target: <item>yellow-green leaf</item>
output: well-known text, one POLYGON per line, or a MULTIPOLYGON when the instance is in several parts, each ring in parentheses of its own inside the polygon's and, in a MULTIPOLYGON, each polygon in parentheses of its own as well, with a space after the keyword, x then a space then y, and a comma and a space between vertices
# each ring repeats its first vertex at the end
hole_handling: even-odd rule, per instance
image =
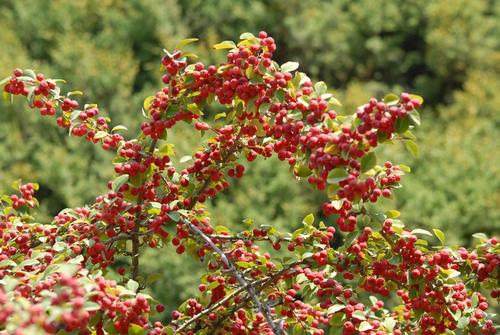
POLYGON ((183 39, 176 45, 176 49, 180 49, 187 45, 195 42, 199 40, 198 38, 185 38, 187 39, 183 39))
POLYGON ((213 48, 217 50, 224 49, 231 49, 236 48, 236 44, 232 41, 225 41, 218 43, 213 46, 213 48))
POLYGON ((145 110, 149 110, 151 104, 155 98, 155 96, 151 96, 147 97, 144 101, 143 106, 145 110))
POLYGON ((433 228, 433 231, 436 236, 441 243, 442 244, 444 244, 445 238, 445 234, 439 229, 435 228, 434 230, 433 228))
POLYGON ((303 223, 310 225, 312 225, 314 222, 314 216, 313 214, 309 214, 303 219, 303 223))

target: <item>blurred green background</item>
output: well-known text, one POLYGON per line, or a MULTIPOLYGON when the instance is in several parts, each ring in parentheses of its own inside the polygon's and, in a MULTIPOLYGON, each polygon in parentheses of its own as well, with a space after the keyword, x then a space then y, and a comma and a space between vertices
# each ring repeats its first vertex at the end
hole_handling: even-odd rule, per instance
MULTIPOLYGON (((421 155, 413 159, 398 144, 383 150, 382 157, 411 166, 413 171, 403 181, 404 188, 397 191, 395 199, 381 205, 399 209, 407 226, 425 228, 437 227, 446 232, 449 244, 471 244, 470 235, 475 232, 498 233, 500 226, 500 133, 500 2, 483 0, 340 0, 330 1, 308 0, 267 1, 247 0, 56 0, 50 1, 0 0, 0 77, 8 76, 14 67, 33 68, 50 76, 67 80, 66 90, 84 90, 84 102, 98 102, 104 112, 112 117, 114 124, 127 124, 131 136, 137 133, 141 118, 140 107, 144 98, 153 94, 160 85, 159 63, 163 48, 172 49, 179 39, 196 36, 201 40, 193 49, 203 62, 221 62, 223 53, 211 50, 211 45, 226 39, 236 40, 241 32, 266 30, 278 41, 277 62, 299 61, 301 70, 318 79, 326 81, 343 104, 339 112, 350 113, 373 96, 382 97, 385 93, 407 91, 424 96, 426 103, 422 112, 423 126, 418 131, 421 155)), ((106 181, 113 173, 110 155, 80 139, 71 138, 55 126, 55 122, 26 109, 20 99, 13 105, 0 101, 0 189, 8 190, 11 181, 19 178, 40 183, 39 199, 46 219, 63 208, 87 204, 106 189, 106 181)), ((244 218, 253 218, 259 224, 273 224, 288 230, 295 228, 306 214, 312 212, 319 215, 322 195, 293 180, 286 164, 272 159, 257 161, 249 167, 248 175, 210 205, 214 223, 237 227, 244 218)), ((173 257, 168 247, 144 259, 144 273, 161 272, 166 277, 154 286, 155 295, 171 309, 192 293, 197 285, 200 266, 187 256, 173 257)), ((168 136, 179 151, 190 152, 200 139, 179 128, 168 136)))

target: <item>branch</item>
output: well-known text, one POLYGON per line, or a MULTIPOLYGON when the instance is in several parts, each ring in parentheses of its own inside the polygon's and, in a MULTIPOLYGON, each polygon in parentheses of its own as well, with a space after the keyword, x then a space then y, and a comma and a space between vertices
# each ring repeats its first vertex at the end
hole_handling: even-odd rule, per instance
POLYGON ((271 318, 271 314, 270 309, 266 306, 265 308, 256 293, 253 283, 248 283, 243 277, 236 269, 232 263, 227 257, 223 251, 204 233, 200 229, 185 218, 180 218, 181 222, 185 224, 192 231, 201 237, 212 249, 215 252, 220 256, 221 260, 227 268, 230 273, 238 280, 242 287, 245 287, 251 297, 256 305, 259 312, 263 314, 267 322, 271 327, 274 333, 278 335, 285 334, 283 328, 276 324, 274 320, 271 318))
POLYGON ((258 284, 263 281, 262 279, 254 282, 250 283, 245 286, 241 286, 233 292, 209 307, 194 316, 183 324, 177 329, 176 329, 175 333, 179 333, 180 332, 189 326, 189 325, 198 320, 204 316, 215 310, 219 307, 223 305, 228 301, 234 297, 247 289, 249 285, 253 285, 258 284))
MULTIPOLYGON (((143 210, 136 212, 136 217, 135 219, 136 225, 132 233, 131 239, 132 243, 132 259, 131 278, 136 281, 139 274, 140 249, 139 230, 140 226, 138 221, 143 210)), ((148 151, 148 156, 153 154, 156 145, 158 140, 156 137, 152 141, 148 151)), ((143 201, 142 196, 138 201, 138 205, 142 207, 143 201)), ((139 292, 139 287, 138 290, 139 292)))
MULTIPOLYGON (((258 293, 262 292, 266 288, 277 278, 284 273, 294 267, 298 265, 304 264, 311 258, 307 258, 300 261, 293 262, 286 267, 280 270, 272 275, 255 282, 253 284, 257 284, 263 283, 257 290, 258 293)), ((216 330, 219 326, 225 320, 232 314, 236 311, 244 306, 252 297, 248 296, 243 299, 241 303, 232 307, 223 317, 219 319, 213 328, 216 330)))
MULTIPOLYGON (((230 241, 234 242, 235 241, 242 240, 263 241, 268 241, 272 240, 267 236, 263 237, 249 236, 244 236, 224 235, 210 234, 212 235, 207 235, 210 239, 230 241)), ((293 240, 290 237, 286 236, 279 236, 278 241, 285 241, 289 242, 293 240)))

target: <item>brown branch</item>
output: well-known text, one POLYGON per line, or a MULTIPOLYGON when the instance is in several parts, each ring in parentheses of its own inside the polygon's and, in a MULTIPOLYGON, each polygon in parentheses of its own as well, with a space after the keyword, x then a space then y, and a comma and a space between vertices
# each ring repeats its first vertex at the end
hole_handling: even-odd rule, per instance
POLYGON ((285 334, 283 328, 276 324, 271 315, 269 308, 266 308, 259 299, 255 290, 253 283, 248 283, 246 279, 238 272, 231 261, 227 257, 225 253, 204 233, 195 225, 185 218, 180 218, 181 222, 188 226, 191 231, 195 233, 203 239, 211 248, 215 252, 220 256, 221 260, 227 268, 230 273, 235 277, 242 287, 245 287, 250 296, 253 300, 256 306, 258 311, 263 314, 267 322, 272 328, 274 333, 278 335, 285 334))
MULTIPOLYGON (((274 280, 287 271, 296 266, 301 264, 305 264, 310 258, 306 258, 306 259, 299 261, 294 262, 290 264, 286 267, 270 276, 264 278, 259 281, 259 285, 261 283, 263 284, 257 289, 257 293, 260 293, 272 283, 274 282, 274 280)), ((232 314, 236 311, 244 306, 251 299, 251 295, 247 295, 240 304, 237 305, 230 309, 228 313, 227 313, 221 318, 217 322, 213 328, 214 330, 209 334, 214 334, 215 330, 232 314)), ((258 284, 255 281, 254 284, 258 284)))
MULTIPOLYGON (((234 242, 235 241, 242 240, 263 241, 271 241, 271 238, 270 238, 266 236, 262 237, 250 236, 238 236, 224 235, 210 234, 212 235, 207 235, 210 239, 215 240, 221 240, 234 242)), ((284 241, 289 242, 293 240, 289 237, 285 236, 280 236, 277 241, 284 241)))
MULTIPOLYGON (((136 225, 134 229, 131 234, 132 248, 132 254, 131 256, 132 260, 131 277, 133 280, 137 280, 139 274, 140 258, 140 244, 139 235, 140 237, 139 230, 140 226, 139 224, 139 220, 142 210, 141 210, 136 213, 135 219, 136 225)), ((151 143, 147 154, 148 156, 153 154, 156 145, 159 139, 154 138, 151 143)), ((142 207, 143 201, 142 197, 138 199, 138 205, 142 207)), ((140 289, 138 287, 138 292, 140 289)))
POLYGON ((263 280, 259 280, 252 283, 247 284, 247 286, 241 286, 233 292, 225 297, 214 304, 208 307, 199 313, 194 316, 190 319, 184 323, 177 329, 176 329, 175 333, 179 333, 180 332, 189 326, 189 325, 198 320, 204 316, 215 310, 219 307, 223 305, 231 299, 237 295, 244 291, 248 288, 248 285, 252 285, 259 284, 257 283, 263 280))

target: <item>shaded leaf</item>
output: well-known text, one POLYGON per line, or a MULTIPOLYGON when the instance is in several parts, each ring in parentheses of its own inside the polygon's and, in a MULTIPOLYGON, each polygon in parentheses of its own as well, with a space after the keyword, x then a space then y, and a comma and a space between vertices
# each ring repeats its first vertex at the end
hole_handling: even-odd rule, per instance
POLYGON ((365 172, 371 169, 376 165, 377 159, 377 158, 374 152, 369 152, 362 157, 361 162, 361 168, 362 172, 365 172))
POLYGON ((128 173, 123 175, 121 175, 113 180, 112 185, 112 189, 115 193, 116 192, 128 181, 129 177, 128 173))

